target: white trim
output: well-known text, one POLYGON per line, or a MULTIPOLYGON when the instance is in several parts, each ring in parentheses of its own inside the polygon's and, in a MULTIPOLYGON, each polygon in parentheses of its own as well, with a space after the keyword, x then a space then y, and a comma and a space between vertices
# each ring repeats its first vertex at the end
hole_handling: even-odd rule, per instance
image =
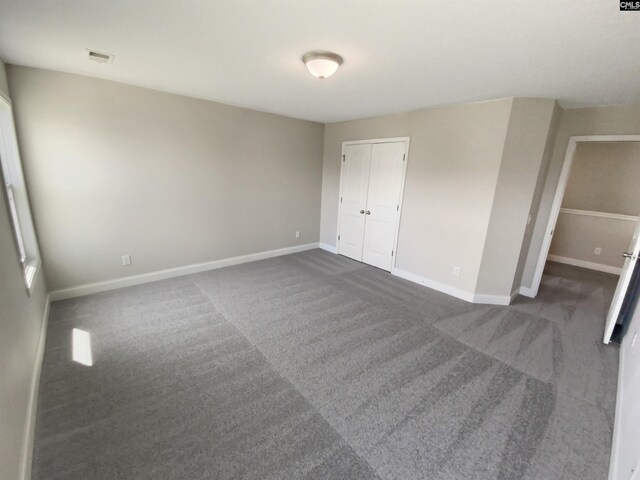
POLYGON ((391 274, 404 279, 444 293, 469 302, 473 302, 474 298, 474 294, 470 292, 448 285, 423 277, 417 274, 400 269, 396 267, 392 269, 391 274))
POLYGON ((340 232, 340 222, 341 218, 342 204, 343 178, 343 172, 345 155, 344 150, 346 141, 342 143, 340 158, 340 171, 339 182, 338 199, 337 197, 338 205, 337 218, 335 239, 336 251, 339 252, 340 232))
POLYGON ((39 257, 25 264, 25 285, 27 292, 28 296, 30 297, 32 293, 40 272, 41 268, 41 262, 39 257), (30 276, 27 273, 27 268, 32 268, 30 276))
POLYGON ((622 271, 622 268, 576 259, 550 254, 547 257, 549 261, 571 265, 612 274, 620 275, 622 271))
POLYGON ((21 155, 18 143, 12 104, 10 100, 0 95, 0 170, 3 174, 4 185, 11 209, 11 221, 12 231, 18 252, 18 256, 23 268, 23 279, 28 295, 32 294, 32 288, 40 268, 41 260, 37 238, 31 212, 29 197, 23 171, 21 155))
POLYGON ((630 221, 634 222, 638 221, 639 217, 635 216, 603 212, 583 210, 577 209, 561 208, 560 213, 576 215, 588 216, 605 218, 626 221, 630 221))
POLYGON ((417 274, 394 267, 390 274, 404 279, 455 297, 471 303, 481 304, 504 305, 509 305, 517 295, 519 291, 513 292, 511 296, 480 294, 471 292, 461 289, 421 276, 417 274))
POLYGON ((530 287, 521 286, 518 290, 518 294, 530 298, 535 298, 535 295, 530 287))
POLYGON ((246 263, 318 248, 318 242, 278 249, 222 259, 168 269, 99 282, 82 285, 50 292, 51 300, 54 301, 102 292, 130 286, 142 284, 175 277, 246 263))
POLYGON ((620 437, 621 425, 622 417, 621 412, 622 408, 623 388, 623 383, 622 379, 625 378, 625 347, 624 344, 620 346, 619 353, 619 361, 618 376, 614 422, 612 444, 610 458, 609 480, 616 480, 620 479, 617 453, 623 440, 620 437))
POLYGON ((556 225, 565 191, 575 152, 578 143, 587 142, 640 142, 640 135, 589 135, 587 136, 570 136, 568 142, 560 176, 554 197, 546 230, 542 245, 540 251, 531 287, 530 287, 534 297, 537 295, 551 244, 552 235, 556 225))
POLYGON ((371 139, 348 141, 342 141, 343 148, 345 145, 371 144, 378 143, 387 143, 406 142, 410 142, 410 137, 397 137, 385 138, 371 139))
POLYGON ((23 433, 22 454, 20 470, 20 478, 23 480, 31 480, 31 474, 34 440, 39 387, 44 355, 48 322, 51 302, 50 295, 46 296, 41 329, 36 352, 36 356, 32 375, 25 428, 23 433))
POLYGON ((478 294, 454 287, 419 275, 411 272, 394 267, 390 274, 429 288, 466 301, 471 303, 501 305, 509 305, 511 300, 510 296, 478 294))
POLYGON ((517 294, 517 292, 513 292, 516 293, 509 296, 500 295, 482 294, 474 294, 473 303, 480 304, 503 305, 510 305, 510 304, 517 294))
POLYGON ((406 181, 406 176, 409 160, 410 141, 410 137, 405 137, 405 155, 406 157, 403 165, 399 201, 398 199, 399 210, 396 219, 393 254, 393 259, 391 267, 391 271, 395 268, 397 261, 400 224, 402 215, 403 207, 404 193, 406 181))
POLYGON ((350 141, 343 141, 342 144, 340 162, 340 176, 338 198, 338 210, 336 230, 336 254, 338 251, 340 232, 339 230, 340 224, 342 204, 339 200, 342 196, 343 180, 342 171, 344 164, 342 160, 345 154, 343 149, 348 145, 369 144, 392 143, 405 142, 405 160, 403 163, 402 177, 401 181, 400 194, 398 201, 399 205, 399 209, 396 220, 393 249, 393 258, 390 273, 395 269, 397 259, 400 223, 403 209, 403 202, 406 179, 407 166, 409 161, 410 136, 404 137, 397 137, 350 141))
POLYGON ((324 243, 319 243, 319 248, 323 250, 327 251, 331 253, 337 254, 338 252, 337 247, 335 246, 324 243))

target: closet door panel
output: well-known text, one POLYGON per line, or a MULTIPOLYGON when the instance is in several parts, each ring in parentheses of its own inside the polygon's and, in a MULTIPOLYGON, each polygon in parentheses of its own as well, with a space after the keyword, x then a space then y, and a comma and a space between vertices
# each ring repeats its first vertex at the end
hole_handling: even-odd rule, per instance
POLYGON ((363 262, 385 270, 390 271, 393 263, 394 247, 400 200, 406 147, 404 142, 374 144, 372 147, 368 194, 365 215, 364 241, 362 258, 363 262))
POLYGON ((365 211, 368 193, 372 146, 371 144, 346 145, 343 150, 344 157, 341 169, 340 204, 340 216, 338 228, 339 239, 338 244, 338 253, 362 262, 364 234, 365 228, 365 211))

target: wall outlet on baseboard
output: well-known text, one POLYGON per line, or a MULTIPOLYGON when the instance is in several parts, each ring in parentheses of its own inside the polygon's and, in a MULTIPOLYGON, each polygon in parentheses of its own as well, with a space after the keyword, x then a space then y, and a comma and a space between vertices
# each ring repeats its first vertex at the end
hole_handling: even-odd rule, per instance
POLYGON ((594 250, 594 254, 596 255, 600 255, 602 251, 602 248, 600 247, 596 247, 594 250))
POLYGON ((301 235, 300 231, 296 231, 295 234, 295 238, 298 239, 302 236, 301 235))
POLYGON ((458 266, 454 266, 452 272, 453 275, 455 276, 459 276, 460 274, 460 267, 458 266))
POLYGON ((122 256, 122 264, 123 266, 127 266, 131 265, 131 255, 127 254, 122 256))

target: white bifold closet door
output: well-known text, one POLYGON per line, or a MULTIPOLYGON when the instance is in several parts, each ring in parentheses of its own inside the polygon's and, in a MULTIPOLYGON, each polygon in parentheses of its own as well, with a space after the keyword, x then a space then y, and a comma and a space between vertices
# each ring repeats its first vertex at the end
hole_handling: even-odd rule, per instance
POLYGON ((372 144, 360 144, 345 146, 341 172, 341 181, 340 214, 338 230, 340 237, 338 244, 338 253, 357 260, 361 262, 364 238, 365 224, 365 211, 367 200, 372 144))
POLYGON ((379 143, 344 145, 341 175, 341 184, 338 253, 385 270, 390 271, 393 264, 394 246, 398 224, 406 147, 406 142, 379 143))

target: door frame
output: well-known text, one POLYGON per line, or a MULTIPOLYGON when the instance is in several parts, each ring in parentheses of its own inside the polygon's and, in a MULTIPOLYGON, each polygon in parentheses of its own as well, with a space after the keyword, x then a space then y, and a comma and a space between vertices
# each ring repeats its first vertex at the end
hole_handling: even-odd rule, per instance
POLYGON ((576 148, 578 143, 619 142, 640 142, 640 135, 585 135, 583 136, 570 136, 567 147, 553 201, 544 237, 535 271, 531 288, 531 297, 536 297, 540 286, 545 265, 548 257, 552 239, 552 235, 556 226, 565 192, 569 178, 575 155, 576 148))
POLYGON ((391 268, 392 272, 396 265, 397 253, 397 247, 399 236, 399 229, 402 213, 407 167, 409 160, 410 136, 404 137, 396 137, 372 139, 344 141, 342 143, 340 162, 340 178, 338 196, 338 209, 336 233, 336 252, 339 252, 339 240, 340 232, 339 230, 342 206, 340 199, 342 195, 343 183, 343 178, 342 171, 344 163, 343 159, 345 154, 344 151, 346 146, 350 145, 367 144, 396 143, 401 142, 405 142, 405 160, 403 164, 399 202, 399 209, 396 221, 393 246, 393 258, 391 268))

